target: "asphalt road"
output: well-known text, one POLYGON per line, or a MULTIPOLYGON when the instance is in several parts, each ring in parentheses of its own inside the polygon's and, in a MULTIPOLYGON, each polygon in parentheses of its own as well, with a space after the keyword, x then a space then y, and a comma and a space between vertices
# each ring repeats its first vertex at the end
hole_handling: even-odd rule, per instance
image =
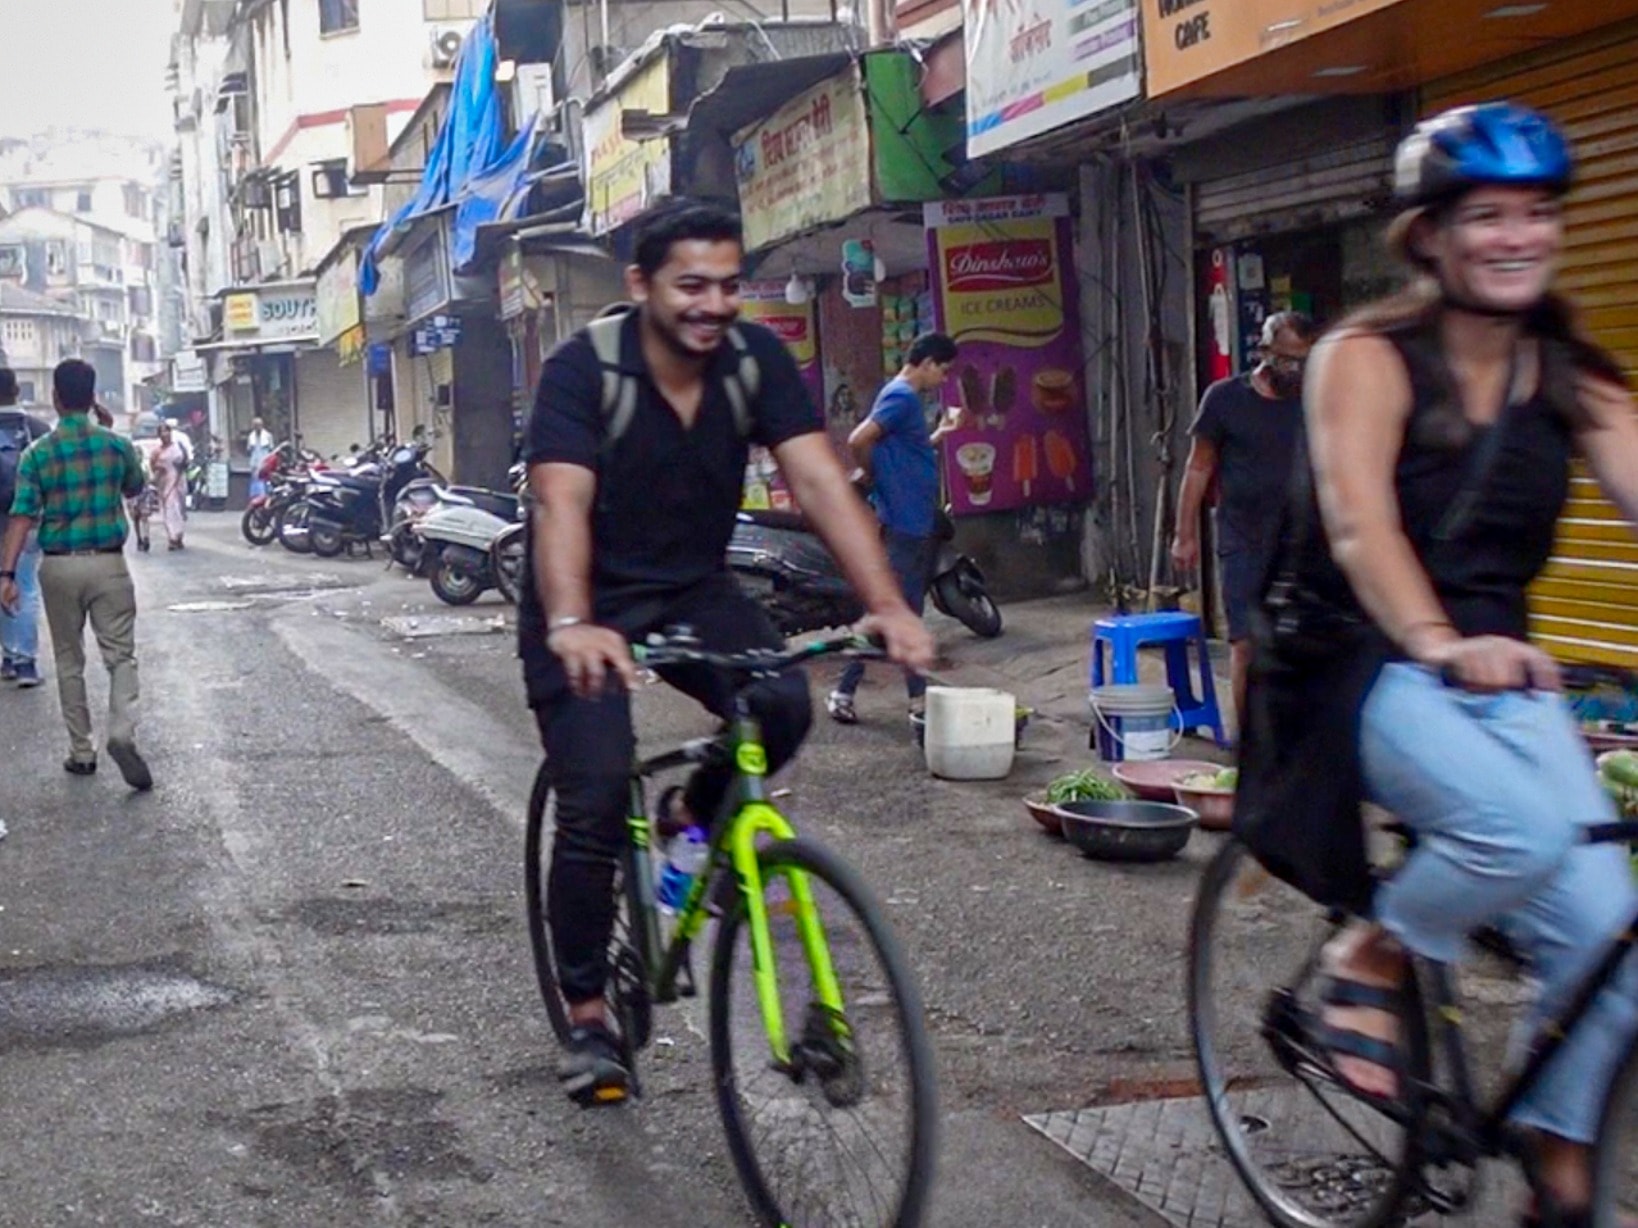
MULTIPOLYGON (((539 754, 495 597, 453 617, 425 588, 362 560, 317 561, 245 546, 231 517, 196 516, 187 552, 137 557, 144 744, 159 783, 152 795, 128 794, 109 762, 94 779, 69 778, 54 688, 0 694, 0 811, 12 832, 0 846, 0 1225, 600 1224, 657 1228, 748 1223, 709 1095, 702 1002, 661 1011, 658 1033, 674 1041, 645 1054, 648 1096, 633 1107, 587 1114, 568 1105, 554 1085, 555 1050, 534 989, 522 916, 522 811, 539 754)), ((798 824, 853 859, 885 901, 919 975, 938 1049, 944 1140, 932 1224, 954 1226, 1144 1225, 1156 1222, 1027 1128, 1020 1115, 1142 1094, 1187 1071, 1181 981, 1184 918, 1207 838, 1168 866, 1120 869, 1089 863, 1030 829, 1016 797, 1060 769, 1075 731, 1042 731, 1008 783, 974 786, 933 781, 908 738, 899 682, 883 673, 862 694, 863 726, 841 730, 820 718, 807 752, 781 781, 798 824)), ((639 698, 640 733, 654 746, 710 727, 691 703, 657 686, 639 698)), ((94 709, 104 702, 102 669, 92 665, 94 709)))

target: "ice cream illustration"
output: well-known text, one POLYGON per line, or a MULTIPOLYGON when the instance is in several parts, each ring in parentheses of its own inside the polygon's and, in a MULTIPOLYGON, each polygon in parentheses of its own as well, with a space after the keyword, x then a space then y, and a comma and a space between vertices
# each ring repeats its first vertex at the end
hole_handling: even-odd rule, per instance
POLYGON ((1067 489, 1072 493, 1075 489, 1074 479, 1078 466, 1078 460, 1074 447, 1064 435, 1055 429, 1051 429, 1046 432, 1044 440, 1048 468, 1052 475, 1065 483, 1067 489))
POLYGON ((976 426, 980 426, 989 409, 989 401, 981 374, 973 365, 967 363, 960 371, 958 379, 961 402, 971 422, 976 426))
POLYGON ((991 425, 1000 428, 1004 426, 1005 418, 1018 400, 1018 371, 1010 364, 1003 363, 993 375, 990 398, 992 413, 989 419, 991 425))
POLYGON ((956 451, 957 463, 966 481, 970 503, 976 506, 988 505, 992 495, 992 481, 996 450, 994 446, 986 443, 972 442, 961 445, 956 451))
POLYGON ((1031 493, 1031 483, 1038 477, 1039 453, 1037 438, 1032 434, 1026 434, 1017 437, 1014 442, 1012 465, 1013 480, 1021 489, 1026 499, 1031 493))

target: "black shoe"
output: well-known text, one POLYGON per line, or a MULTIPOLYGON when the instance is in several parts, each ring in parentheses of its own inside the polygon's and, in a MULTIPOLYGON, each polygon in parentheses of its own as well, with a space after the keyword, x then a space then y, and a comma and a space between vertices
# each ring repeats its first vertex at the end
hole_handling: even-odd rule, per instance
POLYGON ((97 767, 97 762, 94 758, 90 760, 81 760, 71 756, 65 760, 63 765, 66 772, 73 775, 82 776, 89 776, 95 774, 97 767))
POLYGON ((558 1069, 559 1080, 568 1096, 583 1108, 623 1103, 629 1097, 630 1077, 618 1039, 604 1025, 592 1024, 572 1027, 566 1047, 567 1051, 558 1069))
POLYGON ((149 768, 133 743, 110 741, 107 745, 107 750, 110 756, 116 763, 126 783, 134 790, 141 792, 151 790, 153 786, 153 779, 149 768))

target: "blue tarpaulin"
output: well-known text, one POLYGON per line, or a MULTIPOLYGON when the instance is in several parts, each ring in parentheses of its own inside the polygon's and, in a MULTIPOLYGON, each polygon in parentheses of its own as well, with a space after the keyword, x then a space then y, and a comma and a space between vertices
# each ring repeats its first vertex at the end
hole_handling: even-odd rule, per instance
MULTIPOLYGON (((388 241, 418 217, 458 201, 476 186, 500 179, 502 167, 511 167, 510 184, 526 172, 534 135, 532 128, 507 147, 504 141, 505 126, 500 96, 495 84, 498 53, 490 15, 479 18, 463 42, 457 58, 449 110, 428 159, 417 194, 381 226, 364 251, 357 280, 364 295, 373 295, 380 284, 378 261, 388 241)), ((462 261, 461 250, 470 258, 476 239, 476 226, 494 217, 508 193, 502 193, 495 212, 485 215, 485 205, 475 205, 463 221, 462 209, 457 208, 455 243, 457 267, 462 261)))

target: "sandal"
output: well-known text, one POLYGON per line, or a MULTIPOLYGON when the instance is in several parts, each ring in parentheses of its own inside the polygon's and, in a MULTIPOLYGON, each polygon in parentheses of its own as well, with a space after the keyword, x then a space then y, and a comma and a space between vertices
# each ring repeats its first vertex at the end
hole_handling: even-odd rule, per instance
MULTIPOLYGON (((1321 1069, 1322 1073, 1339 1087, 1367 1104, 1393 1116, 1403 1114, 1404 1106, 1400 1096, 1406 1078, 1401 1045, 1360 1031, 1316 1020, 1312 1039, 1328 1060, 1321 1069), (1389 1071, 1394 1076, 1395 1094, 1385 1095, 1364 1089, 1345 1076, 1334 1062, 1337 1057, 1353 1058, 1389 1071)), ((1324 978, 1318 997, 1324 1007, 1380 1011, 1400 1021, 1404 1012, 1404 992, 1398 987, 1375 985, 1334 975, 1324 978)))

